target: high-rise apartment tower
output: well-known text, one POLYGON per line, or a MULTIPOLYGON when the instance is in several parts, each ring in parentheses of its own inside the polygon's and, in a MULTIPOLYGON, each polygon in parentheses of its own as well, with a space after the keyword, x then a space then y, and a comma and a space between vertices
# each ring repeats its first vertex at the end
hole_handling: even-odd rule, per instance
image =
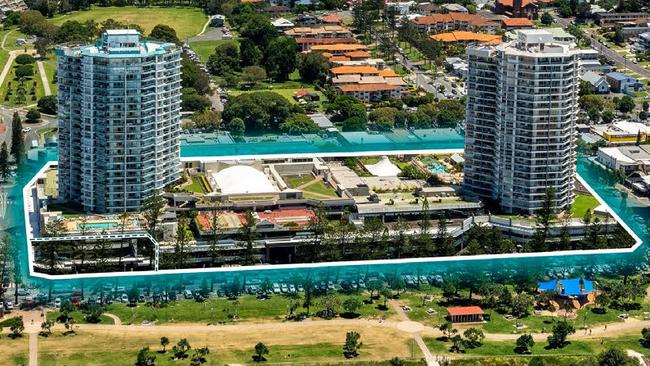
POLYGON ((547 188, 554 187, 556 199, 555 205, 558 210, 568 209, 574 200, 574 181, 576 172, 575 131, 578 107, 578 79, 580 52, 573 43, 556 41, 550 32, 530 29, 518 31, 516 40, 496 46, 483 46, 467 48, 469 64, 467 83, 465 174, 464 188, 467 193, 499 204, 504 212, 532 214, 542 206, 547 188))
POLYGON ((173 44, 143 40, 136 30, 107 30, 95 45, 59 47, 58 52, 58 100, 59 156, 58 173, 60 198, 80 205, 88 212, 114 212, 140 210, 144 199, 178 179, 180 172, 180 136, 181 82, 180 48, 173 44))

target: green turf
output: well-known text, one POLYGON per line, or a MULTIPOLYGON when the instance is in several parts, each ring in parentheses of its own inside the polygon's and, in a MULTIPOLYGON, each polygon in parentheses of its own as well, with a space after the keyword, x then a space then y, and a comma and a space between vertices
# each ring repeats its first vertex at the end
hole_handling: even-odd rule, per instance
POLYGON ((18 65, 14 62, 10 71, 0 88, 0 103, 11 107, 18 106, 23 106, 36 104, 38 99, 44 95, 44 91, 39 72, 37 64, 33 62, 32 66, 34 72, 33 76, 25 78, 24 83, 24 87, 26 91, 24 102, 20 103, 15 99, 17 88, 19 84, 19 80, 15 77, 14 71, 17 66, 18 65), (9 101, 4 99, 7 94, 7 87, 9 82, 11 82, 13 94, 9 97, 9 101), (31 94, 33 84, 37 85, 34 87, 35 95, 31 94))
POLYGON ((57 61, 56 57, 54 53, 50 53, 47 58, 43 61, 43 65, 50 88, 53 96, 57 94, 57 85, 54 79, 56 68, 57 70, 57 61))
POLYGON ((59 15, 51 19, 52 24, 60 25, 69 20, 75 20, 81 22, 92 20, 98 23, 108 19, 112 19, 121 22, 141 25, 147 35, 156 24, 165 24, 175 29, 178 37, 182 40, 200 33, 208 18, 201 9, 186 7, 135 7, 131 6, 119 7, 102 7, 92 6, 90 10, 80 11, 74 12, 69 14, 59 15))
POLYGON ((289 177, 285 179, 285 181, 290 188, 296 188, 314 180, 315 178, 311 175, 303 175, 305 176, 293 177, 289 177))
POLYGON ((185 187, 185 189, 191 192, 204 194, 206 192, 198 176, 192 176, 191 179, 191 184, 185 187))
POLYGON ((201 60, 204 64, 208 59, 211 54, 213 54, 215 49, 218 45, 227 43, 238 44, 238 43, 234 38, 229 40, 225 40, 203 41, 197 41, 189 43, 193 51, 194 50, 201 60))
MULTIPOLYGON (((264 301, 248 295, 241 297, 236 301, 212 297, 202 303, 191 300, 181 300, 171 303, 166 307, 154 308, 140 304, 136 307, 129 307, 124 304, 111 304, 106 311, 118 316, 125 323, 139 324, 145 321, 157 321, 158 324, 165 323, 182 322, 210 323, 229 322, 232 315, 237 315, 241 321, 274 320, 284 320, 287 314, 287 310, 292 301, 289 297, 281 295, 274 295, 264 301)), ((361 317, 376 317, 390 313, 392 311, 384 311, 377 309, 377 303, 373 304, 364 304, 358 312, 361 317)), ((319 299, 315 298, 314 304, 310 310, 314 313, 320 310, 319 299)), ((352 295, 336 294, 341 303, 352 295)), ((300 306, 296 312, 306 311, 300 306)))
POLYGON ((588 210, 592 210, 600 205, 596 198, 588 194, 578 193, 573 204, 571 208, 571 212, 573 217, 582 218, 588 210))
MULTIPOLYGON (((80 311, 75 311, 70 314, 74 320, 78 324, 86 324, 88 323, 85 318, 85 314, 80 311)), ((106 315, 101 315, 99 324, 105 324, 110 325, 114 324, 114 320, 106 315)), ((47 313, 47 319, 55 321, 60 316, 60 312, 57 310, 55 311, 51 311, 47 313)))
POLYGON ((304 187, 303 190, 304 191, 332 197, 336 197, 337 195, 336 191, 328 185, 321 181, 317 181, 304 187))

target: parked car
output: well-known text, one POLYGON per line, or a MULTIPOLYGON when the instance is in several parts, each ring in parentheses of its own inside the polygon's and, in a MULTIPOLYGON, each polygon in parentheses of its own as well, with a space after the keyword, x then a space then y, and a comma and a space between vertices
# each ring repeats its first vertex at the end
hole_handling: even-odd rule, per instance
POLYGON ((185 290, 184 290, 183 294, 185 299, 191 299, 193 298, 193 294, 192 294, 191 290, 187 289, 185 290))
POLYGON ((54 307, 56 308, 60 308, 61 306, 62 301, 61 298, 55 298, 54 303, 54 307))

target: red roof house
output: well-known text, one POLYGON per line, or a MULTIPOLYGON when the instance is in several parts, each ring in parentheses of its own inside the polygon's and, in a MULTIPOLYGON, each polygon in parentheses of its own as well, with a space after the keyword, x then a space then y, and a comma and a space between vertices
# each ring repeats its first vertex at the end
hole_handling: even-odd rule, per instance
POLYGON ((460 322, 480 322, 484 320, 484 313, 482 309, 478 306, 466 306, 464 307, 451 307, 447 308, 449 320, 455 323, 460 322))

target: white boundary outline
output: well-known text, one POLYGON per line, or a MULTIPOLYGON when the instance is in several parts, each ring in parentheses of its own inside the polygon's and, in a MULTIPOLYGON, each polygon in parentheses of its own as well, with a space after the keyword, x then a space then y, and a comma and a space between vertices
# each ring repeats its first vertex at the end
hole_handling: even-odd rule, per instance
MULTIPOLYGON (((627 232, 635 240, 635 244, 629 248, 578 250, 573 250, 546 252, 495 254, 489 254, 469 256, 434 257, 356 261, 327 262, 273 265, 268 264, 255 266, 203 268, 199 269, 173 269, 154 271, 118 272, 105 272, 81 274, 51 275, 33 271, 34 253, 28 228, 29 216, 26 204, 30 189, 39 177, 52 165, 57 161, 48 161, 23 188, 23 211, 25 219, 25 230, 27 245, 29 276, 42 279, 53 280, 98 279, 104 278, 146 276, 220 273, 320 268, 327 267, 329 268, 356 266, 409 264, 443 262, 457 262, 476 261, 494 259, 518 259, 548 257, 587 255, 622 254, 631 253, 637 250, 642 243, 641 239, 609 206, 582 177, 576 173, 576 179, 584 186, 627 232)), ((194 157, 183 157, 180 161, 205 161, 210 162, 224 160, 272 158, 323 157, 361 156, 386 155, 438 154, 462 153, 465 149, 441 149, 437 150, 372 151, 364 152, 348 152, 288 154, 253 155, 194 157)))

